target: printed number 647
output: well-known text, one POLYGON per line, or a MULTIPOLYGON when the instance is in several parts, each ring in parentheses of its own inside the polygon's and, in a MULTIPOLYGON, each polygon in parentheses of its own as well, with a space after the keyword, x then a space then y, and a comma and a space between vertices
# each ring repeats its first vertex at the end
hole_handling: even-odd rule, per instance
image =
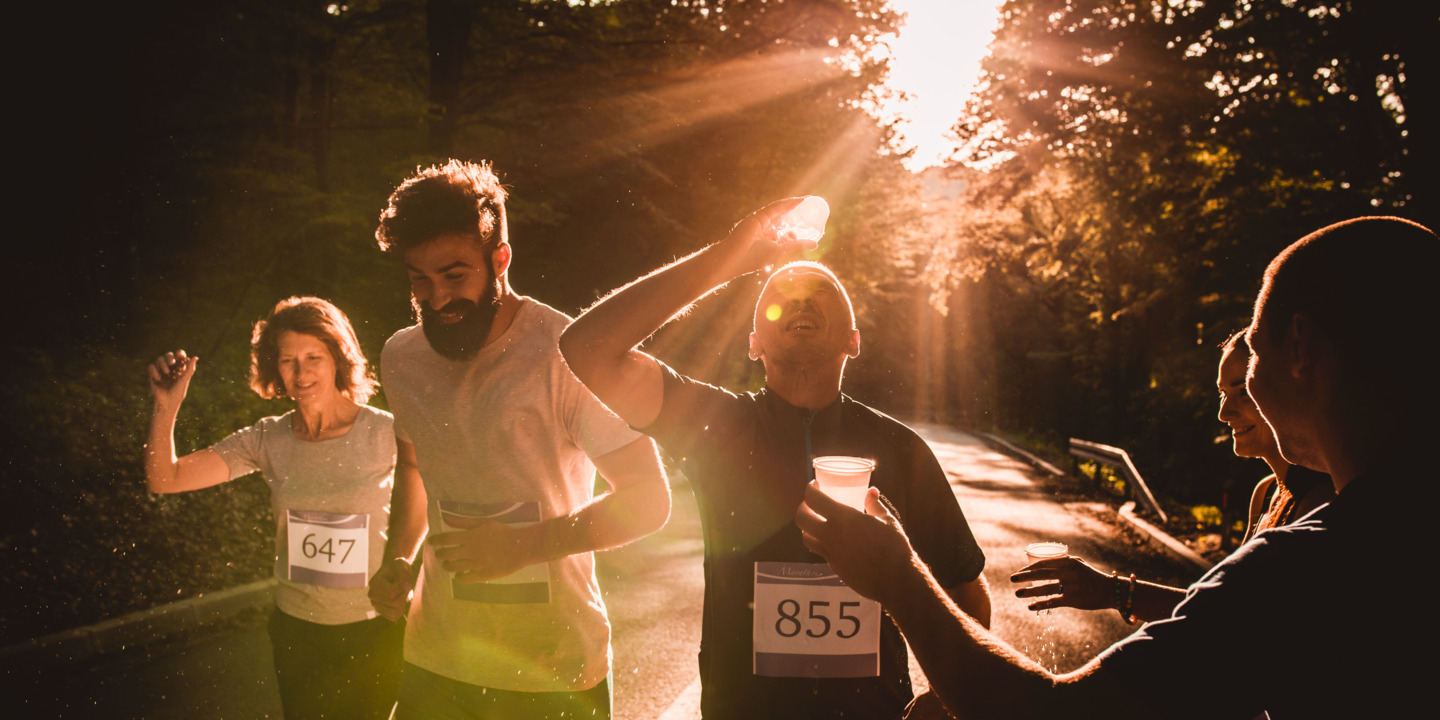
MULTIPOLYGON (((332 549, 332 539, 326 539, 323 545, 318 545, 311 540, 316 536, 312 533, 305 537, 302 543, 302 549, 306 558, 313 558, 320 554, 326 555, 328 562, 335 562, 336 550, 332 549)), ((351 539, 341 539, 337 543, 343 547, 344 553, 338 562, 345 563, 355 542, 351 539)))

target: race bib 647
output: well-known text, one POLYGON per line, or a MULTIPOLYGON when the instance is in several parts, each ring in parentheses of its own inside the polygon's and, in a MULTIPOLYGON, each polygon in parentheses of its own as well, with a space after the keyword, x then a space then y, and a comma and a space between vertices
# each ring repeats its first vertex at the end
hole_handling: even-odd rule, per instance
POLYGON ((366 586, 368 581, 369 533, 367 514, 343 514, 287 509, 288 562, 287 575, 289 580, 323 586, 345 588, 366 586))

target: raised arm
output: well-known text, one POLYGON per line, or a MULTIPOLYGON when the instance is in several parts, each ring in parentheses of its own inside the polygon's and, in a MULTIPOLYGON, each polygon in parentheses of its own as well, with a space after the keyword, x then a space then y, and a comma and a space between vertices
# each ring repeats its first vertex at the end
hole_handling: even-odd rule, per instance
POLYGON ((228 467, 219 454, 207 448, 176 459, 173 435, 177 417, 198 363, 198 357, 189 357, 183 349, 162 356, 147 368, 153 397, 152 416, 145 448, 145 468, 148 491, 158 493, 179 493, 218 485, 230 480, 228 467))
POLYGON ((572 372, 608 407, 632 426, 645 427, 653 423, 660 411, 664 385, 658 361, 637 349, 639 344, 692 303, 736 277, 759 270, 791 254, 814 247, 814 243, 777 236, 774 223, 803 199, 792 198, 772 203, 744 218, 723 240, 671 264, 612 293, 581 315, 562 335, 559 347, 572 372))
POLYGON ((397 456, 390 508, 390 515, 383 563, 370 582, 369 596, 372 604, 381 615, 393 621, 403 617, 414 587, 414 575, 411 568, 416 554, 428 530, 427 499, 413 444, 396 439, 397 456))

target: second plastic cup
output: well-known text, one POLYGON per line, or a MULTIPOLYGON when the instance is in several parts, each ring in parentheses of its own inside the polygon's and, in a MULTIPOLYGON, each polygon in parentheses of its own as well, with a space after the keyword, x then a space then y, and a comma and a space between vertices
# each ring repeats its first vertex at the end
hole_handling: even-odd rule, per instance
POLYGON ((857 510, 864 511, 864 497, 876 462, 866 458, 846 456, 823 456, 814 458, 813 463, 816 479, 822 492, 834 499, 857 510))

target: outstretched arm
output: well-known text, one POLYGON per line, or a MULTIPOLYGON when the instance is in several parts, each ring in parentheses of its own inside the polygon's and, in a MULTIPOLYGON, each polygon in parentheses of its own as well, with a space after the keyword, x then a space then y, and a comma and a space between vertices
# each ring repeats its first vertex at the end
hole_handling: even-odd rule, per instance
POLYGON ((1059 607, 1072 607, 1085 610, 1117 609, 1124 615, 1127 604, 1134 617, 1147 622, 1169 617, 1186 594, 1184 589, 1106 574, 1077 557, 1069 556, 1038 561, 1013 574, 1011 580, 1016 583, 1055 580, 1059 582, 1016 589, 1016 596, 1022 598, 1043 598, 1027 606, 1032 610, 1044 610, 1059 607))
POLYGON ((814 243, 778 236, 774 223, 803 199, 792 198, 772 203, 743 219, 723 240, 671 264, 612 293, 577 318, 563 334, 558 347, 572 371, 601 401, 633 427, 648 427, 659 415, 663 393, 663 381, 658 361, 637 349, 638 345, 692 303, 736 277, 763 268, 791 254, 814 247, 814 243))
POLYGON ((148 491, 158 493, 175 493, 201 489, 229 481, 229 469, 223 458, 213 450, 204 449, 177 459, 174 447, 173 433, 178 413, 196 369, 199 358, 187 356, 183 349, 162 356, 147 368, 153 397, 152 415, 145 451, 145 468, 148 491))
POLYGON ((598 470, 611 489, 570 514, 518 529, 486 518, 456 518, 450 523, 463 529, 434 534, 429 540, 445 570, 456 573, 459 583, 481 582, 508 574, 526 566, 581 553, 615 548, 650 534, 664 525, 670 512, 670 489, 653 442, 643 437, 593 460, 598 470))
POLYGON ((867 513, 861 513, 829 498, 812 482, 795 516, 807 547, 824 557, 848 585, 864 596, 877 600, 902 630, 932 686, 949 710, 959 717, 1054 717, 1064 704, 1073 710, 1109 707, 1117 717, 1136 711, 1106 677, 1094 673, 1096 662, 1067 675, 1054 676, 997 637, 958 607, 936 581, 911 545, 900 524, 872 488, 866 499, 867 513))

